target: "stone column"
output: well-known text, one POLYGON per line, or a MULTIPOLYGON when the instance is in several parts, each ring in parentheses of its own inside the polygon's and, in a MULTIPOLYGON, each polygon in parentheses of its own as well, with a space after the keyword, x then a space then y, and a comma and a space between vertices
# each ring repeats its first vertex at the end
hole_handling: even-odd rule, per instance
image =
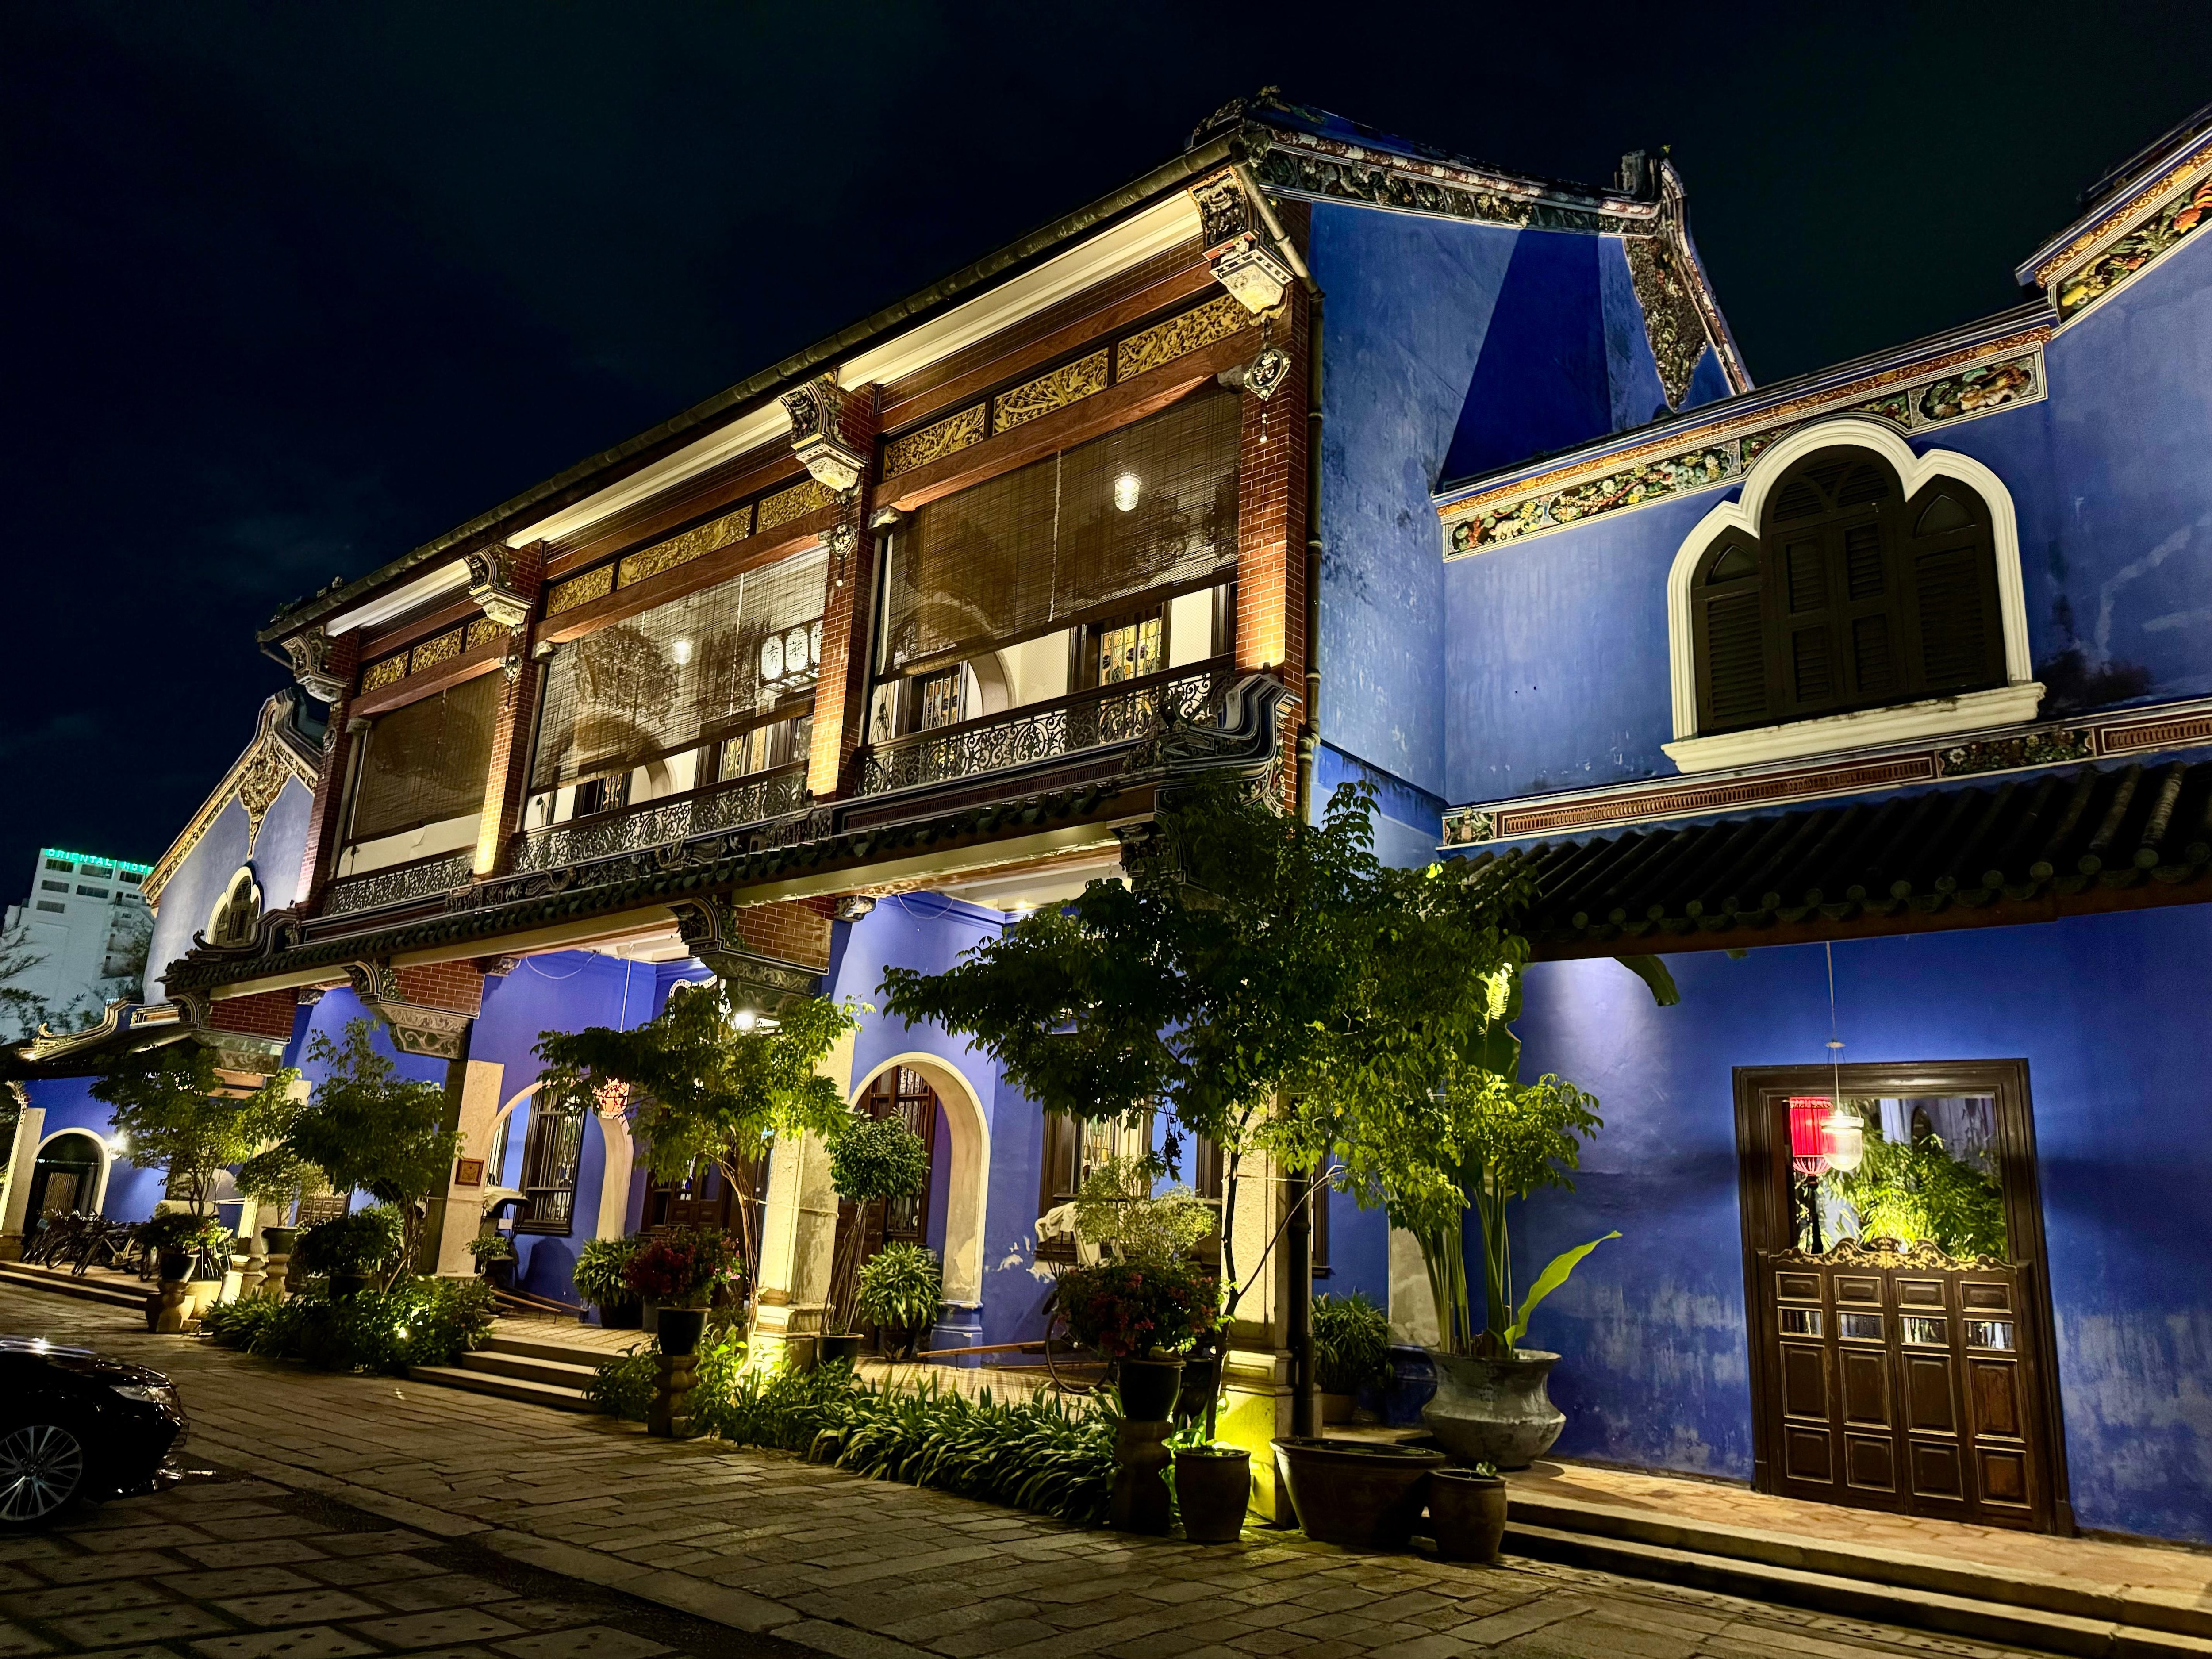
MULTIPOLYGON (((817 1137, 808 1135, 777 1144, 772 1153, 761 1231, 762 1258, 755 1299, 754 1352, 768 1360, 780 1359, 791 1338, 817 1334, 823 1328, 833 1273, 838 1201, 830 1181, 828 1145, 817 1137)), ((821 1073, 835 1081, 842 1096, 849 1096, 855 1038, 849 1032, 822 1064, 821 1073)))
POLYGON ((601 1239, 618 1239, 625 1235, 636 1146, 625 1113, 618 1104, 611 1109, 603 1104, 597 1111, 603 1142, 602 1177, 593 1237, 601 1239))
MULTIPOLYGON (((481 1229, 483 1185, 460 1187, 453 1181, 457 1170, 450 1170, 446 1196, 436 1205, 434 1273, 441 1277, 473 1277, 477 1268, 466 1246, 481 1229)), ((501 1063, 469 1060, 453 1068, 459 1072, 457 1128, 463 1136, 464 1157, 480 1159, 486 1156, 500 1107, 504 1070, 501 1063)))
POLYGON ((1440 1341, 1440 1328, 1419 1245, 1411 1232, 1392 1227, 1388 1237, 1389 1291, 1389 1316, 1395 1341, 1434 1348, 1440 1341))
POLYGON ((468 556, 472 579, 470 592, 491 622, 509 630, 507 653, 501 667, 507 682, 495 720, 473 872, 478 878, 501 873, 508 868, 512 839, 520 826, 526 797, 531 743, 544 675, 542 665, 531 657, 530 623, 542 589, 543 544, 513 550, 495 543, 468 556))
POLYGON ((45 1109, 20 1103, 23 1097, 18 1090, 19 1111, 4 1185, 0 1185, 0 1260, 19 1260, 22 1254, 28 1201, 37 1148, 42 1137, 45 1109))
POLYGON ((1248 1152, 1239 1161, 1234 1212, 1230 1219, 1240 1277, 1249 1286, 1231 1310, 1228 1348, 1224 1358, 1224 1396, 1216 1437, 1250 1451, 1255 1512, 1266 1519, 1288 1524, 1293 1520, 1286 1496, 1278 1493, 1271 1440, 1291 1433, 1291 1359, 1283 1328, 1290 1287, 1290 1254, 1277 1235, 1286 1213, 1289 1185, 1265 1155, 1248 1152), (1263 1251, 1267 1261, 1254 1275, 1263 1251))

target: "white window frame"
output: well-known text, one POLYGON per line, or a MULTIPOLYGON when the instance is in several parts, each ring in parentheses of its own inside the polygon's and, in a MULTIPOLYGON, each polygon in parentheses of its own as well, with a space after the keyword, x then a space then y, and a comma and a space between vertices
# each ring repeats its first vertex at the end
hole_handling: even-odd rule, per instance
POLYGON ((1938 448, 1919 456, 1893 427, 1864 417, 1844 416, 1802 426, 1768 448, 1751 468, 1739 499, 1712 509, 1682 543, 1670 568, 1667 596, 1674 739, 1662 749, 1683 774, 1751 766, 1892 743, 1942 738, 2033 721, 2046 688, 2033 678, 2016 519, 2011 495, 1995 471, 1969 456, 1938 448), (1907 500, 1934 477, 1954 477, 1978 492, 1990 510, 2008 684, 2002 687, 1717 734, 1699 736, 1692 582, 1705 554, 1724 534, 1737 531, 1755 539, 1767 495, 1791 464, 1820 449, 1855 447, 1878 453, 1898 471, 1907 500))

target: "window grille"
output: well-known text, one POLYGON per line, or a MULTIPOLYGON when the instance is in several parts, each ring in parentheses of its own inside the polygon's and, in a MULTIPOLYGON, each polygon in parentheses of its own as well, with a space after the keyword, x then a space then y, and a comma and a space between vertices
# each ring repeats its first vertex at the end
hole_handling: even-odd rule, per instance
POLYGON ((527 1210, 516 1222, 516 1231, 531 1234, 568 1235, 572 1231, 585 1116, 581 1108, 556 1108, 532 1100, 519 1184, 528 1200, 527 1210))
POLYGON ((1770 497, 1756 537, 1724 535, 1701 560, 1693 584, 1699 732, 1708 734, 1998 686, 2006 679, 1990 514, 1978 494, 1954 478, 1937 477, 1908 501, 1887 461, 1866 450, 1835 447, 1796 462, 1770 497))
POLYGON ((499 673, 482 675, 374 719, 367 738, 353 811, 351 838, 356 843, 481 811, 486 784, 494 726, 506 681, 499 673))
POLYGON ((924 672, 963 658, 985 644, 1005 646, 1067 627, 1142 592, 1206 585, 1236 563, 1240 403, 1234 393, 1215 391, 1188 398, 1138 422, 921 507, 891 546, 886 623, 887 667, 906 672, 924 672))
POLYGON ((611 625, 556 648, 549 665, 531 789, 542 793, 596 775, 628 770, 708 739, 716 729, 756 719, 813 687, 828 561, 815 549, 611 625))

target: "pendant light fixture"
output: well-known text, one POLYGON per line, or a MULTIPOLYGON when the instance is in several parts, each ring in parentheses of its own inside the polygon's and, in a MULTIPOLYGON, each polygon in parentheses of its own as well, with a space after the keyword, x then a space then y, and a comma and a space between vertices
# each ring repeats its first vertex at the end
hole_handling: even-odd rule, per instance
POLYGON ((1831 1014, 1831 1036, 1827 1042, 1832 1066, 1832 1109, 1822 1129, 1822 1150, 1826 1169, 1847 1175, 1856 1170, 1863 1161, 1864 1142, 1863 1122, 1858 1115, 1846 1107, 1840 1086, 1840 1057, 1844 1046, 1838 1033, 1832 942, 1826 945, 1831 1014))

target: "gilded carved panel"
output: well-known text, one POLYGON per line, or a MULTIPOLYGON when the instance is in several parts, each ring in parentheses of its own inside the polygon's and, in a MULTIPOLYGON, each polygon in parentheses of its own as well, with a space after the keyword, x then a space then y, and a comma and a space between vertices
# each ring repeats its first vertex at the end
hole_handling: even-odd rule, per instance
POLYGON ((409 674, 418 673, 458 657, 465 648, 465 628, 457 628, 415 645, 410 654, 409 674))
POLYGON ((374 662, 363 670, 361 680, 362 693, 374 692, 397 683, 405 677, 407 671, 407 653, 402 653, 374 662))
POLYGON ((764 498, 758 504, 757 533, 766 533, 835 503, 836 493, 811 477, 764 498))
POLYGON ((752 509, 750 504, 653 546, 623 557, 618 563, 618 586, 626 586, 746 538, 752 533, 752 509))
POLYGON ((616 568, 610 563, 552 586, 548 592, 546 611, 549 617, 558 615, 606 596, 613 591, 616 568))
POLYGON ((1234 295, 1224 295, 1181 314, 1123 337, 1116 347, 1118 378, 1124 380, 1233 335, 1253 322, 1251 315, 1234 295))
POLYGON ((465 649, 473 650, 499 640, 506 630, 490 618, 486 617, 476 618, 467 624, 465 649))
POLYGON ((985 404, 979 404, 885 443, 882 477, 888 479, 964 449, 981 441, 985 434, 985 404))
POLYGON ((1103 347, 1001 393, 994 399, 993 424, 995 431, 1004 432, 1065 407, 1105 389, 1109 382, 1109 352, 1103 347))

